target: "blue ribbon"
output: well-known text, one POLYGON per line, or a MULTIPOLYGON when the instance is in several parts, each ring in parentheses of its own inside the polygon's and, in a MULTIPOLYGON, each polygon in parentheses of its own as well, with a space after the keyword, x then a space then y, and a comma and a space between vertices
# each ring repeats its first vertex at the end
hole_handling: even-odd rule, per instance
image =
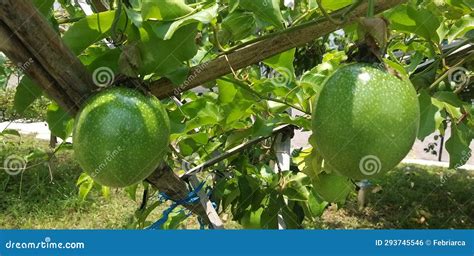
MULTIPOLYGON (((199 192, 203 187, 205 183, 203 180, 196 188, 189 192, 187 196, 183 199, 175 201, 170 198, 167 194, 163 192, 159 193, 160 201, 160 202, 164 202, 169 200, 174 201, 170 206, 169 208, 163 211, 163 214, 161 218, 150 226, 148 229, 162 229, 162 228, 164 224, 168 220, 169 216, 176 207, 180 205, 191 205, 197 203, 200 199, 198 195, 199 192)), ((189 217, 192 213, 188 213, 185 217, 189 217)), ((203 227, 201 224, 201 228, 203 227)))

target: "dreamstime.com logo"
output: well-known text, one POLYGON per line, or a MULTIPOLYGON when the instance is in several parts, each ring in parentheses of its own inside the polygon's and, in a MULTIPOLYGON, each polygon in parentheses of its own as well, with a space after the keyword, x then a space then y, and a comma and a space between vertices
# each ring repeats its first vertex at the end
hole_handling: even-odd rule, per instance
POLYGON ((201 65, 197 66, 196 68, 186 79, 179 87, 174 89, 173 92, 174 95, 177 96, 179 95, 186 90, 190 83, 198 77, 198 75, 204 71, 204 69, 206 69, 209 64, 209 62, 206 62, 201 65))
POLYGON ((113 70, 107 67, 100 67, 96 69, 95 69, 92 75, 92 79, 95 85, 99 87, 105 87, 110 86, 114 82, 115 76, 113 70))
MULTIPOLYGON (((183 159, 181 163, 181 168, 186 172, 187 172, 192 169, 196 167, 193 166, 195 165, 190 162, 183 159)), ((201 172, 203 169, 203 167, 201 167, 197 169, 196 172, 201 172)))
MULTIPOLYGON (((461 163, 466 163, 472 156, 472 152, 470 151, 463 151, 462 154, 462 156, 460 160, 461 163)), ((454 173, 447 173, 449 174, 444 174, 440 176, 440 181, 443 185, 453 174, 454 173)), ((453 169, 457 171, 458 169, 462 167, 462 164, 456 164, 453 169)))
POLYGON ((20 71, 24 73, 25 71, 29 69, 29 68, 34 62, 35 61, 31 58, 28 59, 28 60, 23 63, 19 62, 18 64, 17 62, 17 67, 19 70, 20 71))
POLYGON ((362 174, 369 176, 374 175, 380 172, 382 168, 382 165, 380 160, 377 156, 371 155, 367 155, 362 158, 359 163, 359 168, 362 174))
POLYGON ((470 78, 471 76, 469 71, 465 68, 461 67, 454 67, 456 68, 451 68, 448 72, 448 78, 450 82, 454 89, 456 89, 465 86, 468 82, 469 84, 470 78))
POLYGON ((9 241, 5 243, 5 248, 10 250, 15 249, 85 249, 85 243, 81 242, 52 242, 52 239, 49 237, 45 237, 44 241, 34 242, 23 242, 13 241, 9 240, 9 241))
POLYGON ((293 73, 290 69, 280 67, 276 69, 275 68, 275 73, 276 73, 272 80, 272 83, 276 86, 285 86, 292 81, 291 80, 293 73))
POLYGON ((19 174, 26 169, 27 161, 23 157, 16 155, 10 155, 4 160, 3 164, 3 168, 6 173, 12 176, 15 176, 19 174))
POLYGON ((124 150, 121 146, 118 146, 116 149, 111 152, 107 152, 107 156, 104 159, 98 166, 90 175, 93 179, 94 178, 110 163, 113 159, 117 157, 118 154, 124 150))

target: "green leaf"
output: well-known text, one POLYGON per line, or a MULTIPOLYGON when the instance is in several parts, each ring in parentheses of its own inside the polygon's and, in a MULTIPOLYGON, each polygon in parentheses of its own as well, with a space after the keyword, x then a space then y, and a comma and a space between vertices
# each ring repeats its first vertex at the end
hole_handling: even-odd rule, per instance
POLYGON ((433 42, 438 43, 440 39, 439 38, 437 32, 436 32, 440 25, 441 21, 439 17, 426 7, 420 6, 416 7, 415 5, 402 5, 393 9, 386 14, 386 16, 390 22, 390 26, 392 29, 404 32, 411 33, 418 35, 424 38, 429 41, 433 42))
POLYGON ((101 193, 104 198, 109 199, 110 197, 110 188, 106 186, 101 186, 101 193))
POLYGON ((451 136, 446 142, 446 149, 448 152, 450 157, 449 164, 449 168, 453 168, 455 169, 459 168, 464 165, 468 161, 471 156, 471 150, 469 146, 474 136, 474 134, 468 127, 463 124, 458 125, 451 125, 451 136))
POLYGON ((411 81, 415 88, 419 89, 424 88, 429 88, 432 83, 435 82, 436 78, 437 70, 440 64, 440 59, 437 59, 425 69, 422 71, 414 74, 410 77, 410 81, 411 81))
POLYGON ((310 192, 306 186, 309 182, 309 178, 303 173, 300 172, 295 175, 291 175, 289 179, 286 181, 286 185, 283 190, 283 194, 288 197, 289 200, 298 201, 306 201, 309 197, 310 192))
POLYGON ((323 7, 326 11, 333 11, 338 10, 347 6, 351 5, 353 2, 353 0, 322 0, 321 3, 323 7))
POLYGON ((234 84, 230 82, 218 79, 217 82, 218 87, 219 91, 219 97, 218 95, 219 102, 224 103, 232 103, 238 91, 234 84))
MULTIPOLYGON (((115 15, 115 11, 108 11, 106 12, 102 12, 88 16, 74 23, 64 34, 63 39, 67 46, 77 55, 78 55, 91 45, 109 36, 110 36, 113 23, 115 15)), ((116 26, 118 28, 124 28, 126 19, 125 20, 125 15, 121 15, 120 19, 116 26)))
POLYGON ((72 133, 74 120, 69 114, 62 109, 55 103, 51 103, 47 109, 47 113, 46 120, 48 124, 49 128, 53 135, 57 136, 64 140, 66 140, 70 135, 72 133))
POLYGON ((211 7, 203 10, 194 14, 188 16, 184 18, 172 22, 158 23, 154 26, 154 30, 157 36, 161 39, 167 40, 171 39, 176 31, 180 28, 186 25, 199 22, 204 24, 208 24, 217 17, 218 5, 214 5, 211 7))
POLYGON ((262 20, 267 22, 274 26, 275 28, 280 29, 284 29, 284 20, 281 13, 280 8, 280 0, 267 0, 263 1, 247 0, 240 0, 239 5, 244 9, 248 11, 254 12, 256 16, 262 20))
POLYGON ((5 135, 11 135, 19 137, 21 137, 20 133, 16 130, 12 129, 7 129, 3 130, 0 134, 5 135))
POLYGON ((49 158, 49 156, 44 150, 40 149, 36 148, 38 149, 33 149, 26 157, 25 155, 25 160, 28 162, 30 162, 38 160, 47 161, 49 158))
POLYGON ((154 20, 165 21, 174 20, 181 17, 187 15, 193 11, 193 9, 187 5, 184 0, 143 0, 142 5, 142 14, 143 20, 153 19, 154 20))
POLYGON ((190 69, 188 67, 184 66, 183 67, 179 67, 174 71, 171 73, 166 74, 165 77, 169 79, 174 85, 180 85, 184 83, 188 77, 190 69))
POLYGON ((127 193, 130 198, 134 201, 136 201, 136 194, 138 187, 139 184, 134 184, 136 185, 129 186, 124 189, 127 193))
POLYGON ((177 212, 172 212, 169 216, 169 217, 168 221, 164 223, 162 228, 166 230, 174 230, 178 228, 183 222, 185 220, 189 217, 188 216, 185 211, 175 211, 177 212))
POLYGON ((438 91, 432 96, 435 98, 440 101, 444 102, 456 107, 462 107, 464 103, 463 102, 455 93, 448 91, 438 91))
POLYGON ((246 12, 236 11, 227 16, 221 23, 221 31, 219 31, 219 41, 224 44, 227 44, 228 41, 236 41, 244 39, 248 37, 253 34, 256 30, 256 21, 254 16, 251 12, 246 12))
POLYGON ((294 48, 290 50, 282 53, 281 53, 263 61, 265 64, 273 68, 274 69, 284 77, 292 81, 295 77, 295 71, 293 63, 296 49, 294 48))
POLYGON ((82 173, 78 179, 76 183, 76 184, 79 188, 78 194, 80 199, 83 201, 85 200, 92 189, 94 185, 95 182, 93 180, 88 174, 84 173, 82 173))
POLYGON ((318 178, 313 180, 313 188, 316 193, 325 201, 335 203, 345 203, 347 197, 355 188, 352 182, 346 177, 340 176, 333 173, 328 174, 324 172, 319 175, 318 178))
POLYGON ((172 73, 183 66, 184 61, 192 59, 197 52, 197 47, 194 40, 197 33, 197 24, 190 24, 180 28, 176 31, 171 39, 167 40, 163 40, 157 37, 154 31, 154 27, 159 25, 155 23, 143 22, 140 32, 141 42, 137 42, 141 57, 142 65, 139 69, 140 74, 145 75, 154 73, 160 76, 164 76, 172 73))
POLYGON ((31 80, 28 76, 24 76, 16 89, 14 102, 14 106, 17 112, 21 114, 22 113, 37 99, 42 95, 42 91, 41 88, 36 85, 36 83, 31 80))
POLYGON ((448 42, 452 42, 455 39, 463 37, 466 33, 473 30, 474 28, 474 14, 472 13, 462 17, 460 20, 456 21, 450 29, 448 33, 448 42))
POLYGON ((433 105, 431 97, 426 90, 421 90, 418 97, 420 106, 420 125, 418 134, 417 138, 423 141, 425 137, 431 134, 438 128, 442 121, 440 110, 437 106, 433 105))
POLYGON ((184 156, 188 156, 192 154, 198 150, 202 146, 207 144, 209 139, 208 134, 204 133, 195 133, 197 134, 188 135, 184 137, 179 141, 178 145, 180 149, 180 151, 184 156))
POLYGON ((56 0, 32 0, 33 3, 40 13, 47 19, 49 19, 52 14, 53 9, 53 5, 55 1, 56 0))
POLYGON ((261 215, 261 220, 260 224, 263 229, 277 229, 278 227, 278 213, 280 209, 280 201, 277 194, 276 193, 272 193, 269 197, 268 204, 264 209, 261 215))
POLYGON ((329 203, 320 199, 319 195, 317 193, 314 188, 312 190, 311 188, 311 192, 310 196, 307 201, 307 211, 306 215, 311 217, 313 218, 317 218, 321 216, 324 212, 325 209, 329 203))

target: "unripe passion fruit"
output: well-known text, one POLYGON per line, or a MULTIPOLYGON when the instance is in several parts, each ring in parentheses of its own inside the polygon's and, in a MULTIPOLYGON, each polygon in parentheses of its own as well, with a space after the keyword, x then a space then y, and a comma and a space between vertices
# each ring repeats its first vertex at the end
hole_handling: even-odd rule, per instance
POLYGON ((415 140, 419 125, 419 105, 416 92, 410 82, 402 80, 384 71, 366 64, 352 64, 339 68, 326 82, 317 101, 313 116, 312 125, 317 147, 323 157, 328 168, 354 179, 362 179, 383 173, 393 168, 404 158, 411 148, 415 140))
POLYGON ((95 181, 102 185, 114 187, 124 187, 134 184, 143 180, 151 174, 163 159, 168 148, 170 130, 170 126, 167 114, 159 100, 152 96, 146 96, 135 90, 124 88, 114 88, 100 92, 87 101, 76 118, 73 136, 73 145, 75 157, 84 171, 90 175, 95 181))

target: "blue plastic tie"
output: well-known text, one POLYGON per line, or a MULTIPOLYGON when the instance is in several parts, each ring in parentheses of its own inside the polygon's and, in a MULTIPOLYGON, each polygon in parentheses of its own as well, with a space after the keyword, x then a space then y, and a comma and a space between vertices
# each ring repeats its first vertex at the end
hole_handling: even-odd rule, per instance
MULTIPOLYGON (((205 181, 202 181, 196 188, 189 192, 187 196, 183 199, 175 201, 172 200, 167 194, 163 192, 159 193, 159 199, 161 203, 162 203, 169 200, 173 201, 169 208, 163 211, 163 214, 161 218, 150 226, 148 229, 162 229, 162 228, 164 224, 168 220, 169 216, 177 206, 182 205, 190 205, 194 204, 200 200, 199 196, 198 195, 199 191, 204 187, 205 181)), ((193 213, 190 212, 185 216, 188 217, 193 213)))

